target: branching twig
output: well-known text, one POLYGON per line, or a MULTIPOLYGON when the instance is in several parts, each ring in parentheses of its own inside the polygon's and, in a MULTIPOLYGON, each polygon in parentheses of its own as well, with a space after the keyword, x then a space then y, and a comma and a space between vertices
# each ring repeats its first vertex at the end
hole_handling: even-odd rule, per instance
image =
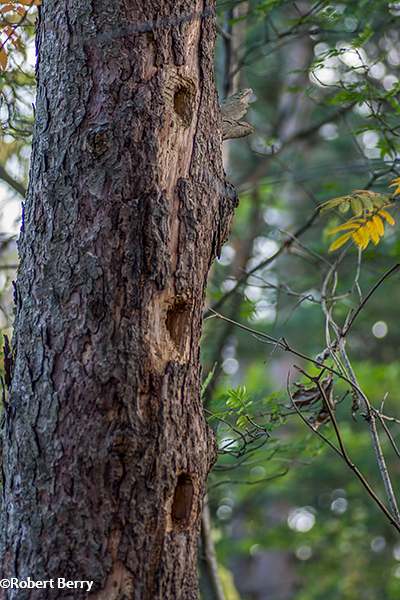
POLYGON ((387 508, 374 491, 366 479, 351 459, 348 454, 343 441, 335 415, 331 405, 322 386, 317 378, 309 376, 310 380, 316 383, 324 402, 324 405, 330 417, 339 446, 339 448, 334 444, 323 434, 314 427, 302 414, 300 410, 297 406, 291 394, 288 376, 287 384, 288 394, 297 413, 305 424, 326 443, 341 457, 359 480, 370 496, 378 506, 395 528, 400 532, 400 522, 387 508))
POLYGON ((341 336, 345 337, 351 328, 354 322, 366 304, 373 294, 382 284, 385 280, 393 274, 400 269, 400 264, 397 263, 384 273, 380 278, 374 285, 370 290, 365 297, 360 303, 351 317, 347 324, 343 329, 341 336))
MULTIPOLYGON (((345 335, 333 318, 332 314, 333 304, 330 308, 324 301, 322 305, 326 319, 326 338, 327 346, 330 350, 330 354, 345 378, 351 382, 356 396, 358 405, 363 407, 365 417, 369 430, 372 444, 380 474, 384 485, 390 508, 397 522, 400 523, 400 514, 396 498, 387 466, 376 425, 376 417, 372 409, 368 398, 361 389, 347 354, 345 346, 346 342, 345 335), (332 343, 330 337, 330 326, 336 334, 336 341, 332 343)), ((389 275, 399 268, 400 265, 395 265, 376 283, 367 295, 361 302, 353 317, 347 323, 346 334, 354 321, 354 320, 373 293, 389 275)), ((327 295, 327 289, 329 281, 333 276, 333 283, 331 295, 335 293, 337 282, 337 275, 336 268, 344 254, 345 250, 337 261, 329 270, 325 278, 323 286, 323 297, 327 295)))
POLYGON ((345 339, 340 339, 338 345, 338 350, 345 366, 348 377, 355 385, 359 391, 356 392, 365 410, 366 414, 365 418, 368 424, 372 443, 378 466, 392 512, 399 524, 400 522, 400 513, 398 507, 397 500, 394 491, 384 455, 382 449, 379 436, 376 425, 376 418, 369 401, 365 394, 361 390, 358 382, 347 355, 345 348, 345 339))
POLYGON ((297 238, 301 236, 309 229, 310 229, 316 220, 319 214, 317 209, 306 222, 288 239, 287 239, 275 253, 261 262, 238 279, 234 287, 230 290, 209 308, 205 311, 205 316, 208 316, 208 313, 218 310, 229 298, 237 292, 237 291, 253 274, 274 262, 276 259, 293 245, 297 238))
POLYGON ((379 412, 374 409, 372 409, 374 413, 378 418, 391 444, 394 451, 399 458, 400 458, 400 451, 388 427, 385 422, 384 418, 379 412))

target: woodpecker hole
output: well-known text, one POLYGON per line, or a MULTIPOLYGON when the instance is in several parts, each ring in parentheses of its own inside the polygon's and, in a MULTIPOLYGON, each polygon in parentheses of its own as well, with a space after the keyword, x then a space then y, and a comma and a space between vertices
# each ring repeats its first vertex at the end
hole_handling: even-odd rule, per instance
POLYGON ((177 483, 175 488, 171 514, 173 525, 177 528, 183 528, 188 527, 192 510, 194 491, 193 483, 191 477, 188 473, 181 473, 178 477, 177 483))
POLYGON ((179 85, 176 89, 174 95, 173 103, 175 112, 179 117, 185 127, 189 127, 192 121, 193 114, 194 108, 194 92, 193 85, 188 83, 179 85))
POLYGON ((166 325, 170 338, 179 352, 184 351, 185 333, 190 315, 190 308, 188 304, 185 300, 179 299, 167 310, 166 325))

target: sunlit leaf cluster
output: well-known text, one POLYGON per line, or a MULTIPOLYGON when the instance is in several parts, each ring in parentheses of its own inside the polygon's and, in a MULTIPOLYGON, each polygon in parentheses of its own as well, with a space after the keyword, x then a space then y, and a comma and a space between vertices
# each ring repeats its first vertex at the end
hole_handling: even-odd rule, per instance
MULTIPOLYGON (((321 208, 321 212, 336 209, 343 213, 351 210, 354 216, 349 219, 340 225, 330 229, 328 232, 329 235, 341 234, 331 244, 329 248, 330 252, 337 250, 344 246, 347 242, 352 241, 360 250, 365 250, 371 241, 374 245, 378 245, 385 232, 385 224, 394 225, 395 221, 393 217, 386 209, 393 204, 394 197, 366 190, 354 190, 351 194, 344 196, 332 199, 322 204, 321 208)), ((397 179, 391 183, 397 186, 394 195, 395 196, 399 193, 400 189, 399 180, 397 179)))

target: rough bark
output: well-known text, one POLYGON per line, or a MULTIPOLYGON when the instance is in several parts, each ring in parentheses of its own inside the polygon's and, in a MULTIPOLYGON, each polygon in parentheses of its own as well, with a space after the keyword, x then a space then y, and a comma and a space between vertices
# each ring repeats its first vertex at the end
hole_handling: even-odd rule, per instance
POLYGON ((236 199, 224 180, 221 153, 221 123, 213 77, 214 0, 95 0, 44 0, 38 25, 38 86, 31 172, 20 241, 21 264, 17 280, 13 378, 3 424, 3 496, 0 554, 0 577, 47 579, 54 577, 95 581, 89 597, 84 590, 0 590, 0 599, 86 598, 108 600, 197 599, 196 550, 206 477, 215 456, 214 441, 204 419, 199 394, 199 346, 205 282, 210 264, 225 238, 236 199))

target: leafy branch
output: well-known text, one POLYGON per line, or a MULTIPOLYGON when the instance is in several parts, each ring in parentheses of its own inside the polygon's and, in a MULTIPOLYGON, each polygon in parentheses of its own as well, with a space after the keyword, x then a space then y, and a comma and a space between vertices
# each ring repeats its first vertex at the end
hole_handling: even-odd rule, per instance
POLYGON ((396 185, 396 189, 393 196, 390 196, 366 190, 354 190, 351 194, 340 197, 334 198, 322 204, 320 210, 321 212, 336 209, 343 213, 351 209, 354 216, 349 219, 344 223, 329 230, 328 235, 342 234, 330 244, 329 251, 331 252, 339 249, 351 240, 362 251, 366 249, 371 241, 374 245, 378 245, 385 232, 385 222, 392 226, 396 223, 392 216, 386 209, 392 205, 396 195, 400 192, 400 178, 393 180, 392 185, 396 185))

